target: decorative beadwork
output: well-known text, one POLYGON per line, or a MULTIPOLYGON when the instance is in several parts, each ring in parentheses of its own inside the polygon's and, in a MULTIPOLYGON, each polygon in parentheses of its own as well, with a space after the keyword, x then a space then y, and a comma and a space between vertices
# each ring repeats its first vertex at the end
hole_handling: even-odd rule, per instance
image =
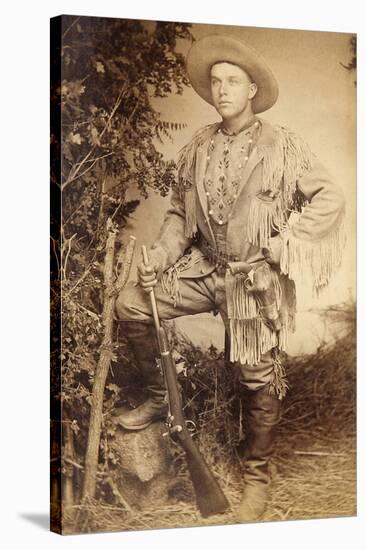
POLYGON ((210 140, 206 162, 206 176, 204 181, 205 189, 208 205, 208 213, 212 220, 219 225, 223 225, 227 223, 231 209, 238 195, 242 181, 242 173, 253 149, 254 144, 257 140, 259 135, 260 125, 256 122, 246 129, 236 134, 228 134, 224 128, 218 128, 217 132, 210 140), (242 158, 237 164, 237 154, 242 158))

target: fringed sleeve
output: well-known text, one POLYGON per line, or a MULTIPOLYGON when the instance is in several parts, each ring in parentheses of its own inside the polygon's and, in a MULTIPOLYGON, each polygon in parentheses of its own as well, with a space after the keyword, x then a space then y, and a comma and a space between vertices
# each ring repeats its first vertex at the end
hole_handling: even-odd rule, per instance
POLYGON ((294 224, 290 226, 281 233, 283 244, 280 263, 281 271, 294 281, 296 285, 311 281, 313 290, 315 294, 327 284, 340 265, 345 242, 344 218, 345 214, 345 200, 341 189, 333 182, 320 162, 314 156, 311 170, 307 171, 297 183, 299 188, 306 198, 308 202, 294 224))
POLYGON ((298 285, 311 280, 314 293, 326 285, 340 264, 345 239, 344 226, 344 197, 342 191, 332 180, 329 175, 305 142, 300 136, 284 127, 276 126, 273 144, 259 146, 263 159, 262 194, 271 200, 266 201, 253 197, 248 218, 248 235, 251 243, 263 247, 270 247, 272 233, 280 233, 283 243, 280 263, 282 273, 287 275, 298 285), (289 224, 290 212, 299 212, 295 223, 289 224))
POLYGON ((174 188, 170 200, 170 205, 165 214, 164 219, 157 238, 151 248, 158 250, 164 260, 162 266, 162 271, 164 271, 173 265, 183 255, 185 250, 190 246, 192 239, 185 236, 185 209, 184 202, 174 188))

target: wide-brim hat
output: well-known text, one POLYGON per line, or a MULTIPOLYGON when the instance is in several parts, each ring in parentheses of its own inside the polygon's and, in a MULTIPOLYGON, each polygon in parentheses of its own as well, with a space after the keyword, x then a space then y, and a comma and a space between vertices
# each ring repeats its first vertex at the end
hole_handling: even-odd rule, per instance
POLYGON ((256 94, 252 100, 252 108, 254 113, 260 113, 272 107, 278 98, 278 87, 277 80, 261 55, 241 40, 223 35, 210 35, 194 42, 188 53, 186 62, 187 72, 192 86, 197 93, 208 103, 213 104, 211 92, 211 77, 210 73, 212 65, 222 62, 226 62, 234 64, 242 68, 258 86, 256 94))

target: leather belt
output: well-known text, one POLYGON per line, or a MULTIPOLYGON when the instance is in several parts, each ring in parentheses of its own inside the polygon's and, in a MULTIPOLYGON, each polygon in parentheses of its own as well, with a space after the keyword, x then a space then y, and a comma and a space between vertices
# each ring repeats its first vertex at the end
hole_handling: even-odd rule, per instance
POLYGON ((224 274, 228 266, 228 263, 231 262, 239 261, 239 257, 234 255, 224 253, 220 251, 215 247, 210 244, 201 234, 196 244, 196 245, 205 256, 210 263, 215 266, 219 274, 224 274))

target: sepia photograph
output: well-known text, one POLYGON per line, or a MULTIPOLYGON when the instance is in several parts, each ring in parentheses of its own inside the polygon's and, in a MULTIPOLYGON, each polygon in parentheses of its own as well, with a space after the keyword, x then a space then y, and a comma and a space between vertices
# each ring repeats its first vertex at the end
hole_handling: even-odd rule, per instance
POLYGON ((98 533, 356 516, 356 52, 356 33, 74 15, 63 15, 50 19, 51 241, 51 424, 50 503, 51 531, 62 534, 98 533))

